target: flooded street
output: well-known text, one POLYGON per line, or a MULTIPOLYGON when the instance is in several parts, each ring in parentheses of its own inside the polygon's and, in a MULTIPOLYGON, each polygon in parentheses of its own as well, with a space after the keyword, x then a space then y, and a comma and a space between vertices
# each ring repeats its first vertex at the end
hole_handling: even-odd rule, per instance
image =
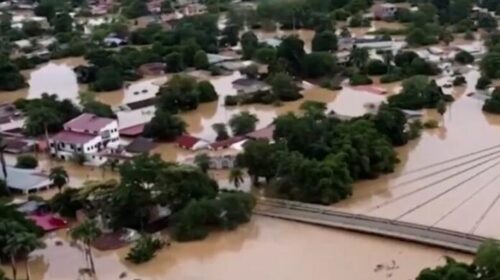
MULTIPOLYGON (((127 252, 126 248, 111 252, 95 252, 96 266, 99 279, 118 279, 122 272, 127 272, 127 279, 159 280, 176 279, 204 280, 257 279, 279 279, 302 280, 314 275, 316 279, 350 279, 354 280, 413 279, 423 267, 434 266, 444 262, 443 255, 449 255, 463 261, 470 261, 470 256, 448 252, 440 249, 355 233, 335 230, 256 216, 250 223, 230 232, 213 233, 204 241, 187 243, 174 243, 171 247, 161 250, 153 261, 140 265, 132 265, 123 259, 127 252)), ((32 254, 31 264, 33 279, 62 280, 77 279, 79 269, 85 265, 82 253, 77 248, 69 247, 64 233, 60 232, 57 236, 47 238, 47 248, 32 254), (63 240, 63 246, 55 246, 56 240, 63 240)), ((6 266, 5 271, 10 271, 6 266)))

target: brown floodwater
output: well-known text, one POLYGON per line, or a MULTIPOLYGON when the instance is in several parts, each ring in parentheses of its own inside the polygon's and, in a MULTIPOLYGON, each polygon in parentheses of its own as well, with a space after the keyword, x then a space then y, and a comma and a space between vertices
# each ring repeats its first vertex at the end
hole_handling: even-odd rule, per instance
MULTIPOLYGON (((160 280, 173 279, 227 280, 232 279, 284 279, 297 280, 308 279, 312 275, 317 279, 350 279, 354 280, 413 279, 423 267, 433 267, 444 262, 443 255, 448 255, 462 261, 471 261, 470 256, 404 242, 349 232, 256 216, 250 223, 230 232, 213 233, 203 241, 187 243, 174 243, 169 247, 160 251, 152 261, 139 265, 134 265, 124 260, 128 249, 104 252, 94 252, 98 279, 118 279, 122 271, 127 273, 126 279, 160 280)), ((44 279, 57 280, 78 279, 78 269, 86 267, 82 252, 78 248, 69 246, 65 231, 61 231, 46 238, 47 248, 32 253, 30 260, 31 272, 34 280, 44 279), (56 246, 55 241, 61 241, 62 245, 56 246)), ((1 267, 9 274, 9 267, 1 267)), ((25 274, 21 267, 20 275, 25 274)))

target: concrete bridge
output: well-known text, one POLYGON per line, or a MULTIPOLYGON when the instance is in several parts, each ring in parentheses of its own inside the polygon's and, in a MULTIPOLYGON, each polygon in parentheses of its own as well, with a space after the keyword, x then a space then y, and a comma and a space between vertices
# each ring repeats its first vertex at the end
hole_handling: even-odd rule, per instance
POLYGON ((264 198, 258 200, 254 213, 259 215, 330 227, 394 238, 429 245, 440 247, 472 254, 476 252, 481 243, 489 239, 484 237, 460 232, 394 220, 349 213, 334 210, 318 205, 275 199, 264 198))

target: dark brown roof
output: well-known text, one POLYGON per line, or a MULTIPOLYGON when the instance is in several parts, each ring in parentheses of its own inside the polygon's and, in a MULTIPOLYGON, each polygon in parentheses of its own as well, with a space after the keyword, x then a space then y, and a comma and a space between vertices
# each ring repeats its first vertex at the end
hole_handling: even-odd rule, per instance
POLYGON ((146 153, 150 151, 150 150, 154 148, 154 142, 150 139, 142 137, 139 137, 135 139, 128 145, 125 148, 126 151, 132 153, 146 153))
POLYGON ((215 150, 227 148, 231 146, 231 145, 240 141, 244 139, 244 137, 242 136, 236 136, 227 139, 215 142, 211 144, 210 143, 210 148, 215 150))

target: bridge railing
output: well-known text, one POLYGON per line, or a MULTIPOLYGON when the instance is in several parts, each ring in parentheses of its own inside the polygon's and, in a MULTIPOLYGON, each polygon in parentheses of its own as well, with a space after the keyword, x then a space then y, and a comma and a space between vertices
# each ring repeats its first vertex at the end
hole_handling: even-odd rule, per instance
POLYGON ((361 221, 380 223, 397 226, 404 227, 409 230, 414 229, 424 233, 428 230, 428 233, 426 237, 431 238, 433 233, 437 233, 478 242, 483 242, 490 239, 494 239, 467 233, 446 229, 401 221, 392 220, 386 218, 376 217, 355 213, 350 213, 331 209, 324 206, 300 202, 271 198, 261 198, 257 200, 259 204, 265 206, 265 205, 274 206, 303 211, 311 212, 340 217, 361 221))

